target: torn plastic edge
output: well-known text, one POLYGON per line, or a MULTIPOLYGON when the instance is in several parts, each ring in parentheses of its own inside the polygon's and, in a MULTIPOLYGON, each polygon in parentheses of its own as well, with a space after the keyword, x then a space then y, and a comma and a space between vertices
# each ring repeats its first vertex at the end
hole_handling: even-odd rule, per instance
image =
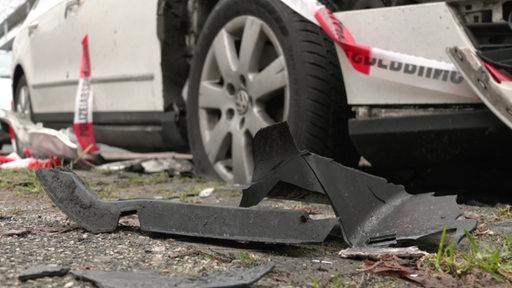
POLYGON ((447 54, 481 100, 502 122, 512 129, 512 81, 500 81, 494 77, 498 74, 493 74, 484 63, 477 55, 475 51, 467 47, 453 47, 447 49, 447 54))
POLYGON ((255 156, 254 183, 244 191, 240 205, 244 207, 255 206, 265 197, 273 197, 277 186, 283 182, 301 189, 304 193, 321 194, 328 198, 340 222, 343 236, 346 242, 354 247, 371 246, 408 245, 429 241, 431 237, 439 236, 444 229, 455 232, 455 240, 460 240, 464 235, 464 230, 473 231, 476 227, 476 220, 459 219, 461 213, 456 204, 454 196, 435 197, 432 193, 413 195, 407 193, 403 186, 389 183, 384 179, 344 166, 330 159, 305 151, 298 151, 286 123, 280 123, 260 130, 255 136, 253 148, 255 156))
POLYGON ((95 193, 89 190, 79 177, 71 171, 63 169, 40 169, 35 172, 42 186, 56 206, 72 220, 85 229, 93 233, 113 232, 117 229, 119 220, 122 215, 138 214, 141 231, 208 238, 255 242, 297 244, 304 243, 322 243, 338 224, 337 218, 315 220, 310 218, 308 214, 303 211, 284 209, 256 209, 236 207, 201 205, 186 203, 180 203, 168 200, 142 199, 115 201, 107 201, 99 199, 95 193))

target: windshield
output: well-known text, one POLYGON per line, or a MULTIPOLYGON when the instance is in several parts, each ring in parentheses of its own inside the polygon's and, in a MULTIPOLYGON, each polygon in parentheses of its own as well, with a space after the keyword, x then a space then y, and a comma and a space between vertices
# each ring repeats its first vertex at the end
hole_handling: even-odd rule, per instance
POLYGON ((11 76, 11 54, 5 51, 0 51, 0 78, 10 78, 11 76))

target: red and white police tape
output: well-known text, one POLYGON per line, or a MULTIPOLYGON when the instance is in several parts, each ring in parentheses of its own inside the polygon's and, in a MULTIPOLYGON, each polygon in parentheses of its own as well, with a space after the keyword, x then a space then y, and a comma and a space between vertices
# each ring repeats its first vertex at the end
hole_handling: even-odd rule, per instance
POLYGON ((93 88, 91 82, 91 64, 89 51, 88 36, 85 36, 82 41, 82 61, 80 73, 80 78, 77 92, 75 100, 74 123, 74 130, 78 141, 83 151, 90 153, 99 152, 94 134, 92 111, 93 111, 93 88))
POLYGON ((307 3, 304 3, 322 28, 332 40, 342 48, 345 53, 347 59, 355 70, 363 74, 373 77, 408 85, 427 89, 451 94, 464 96, 475 95, 474 92, 452 63, 434 60, 410 55, 357 44, 353 36, 348 29, 327 7, 315 0, 301 0, 307 3))

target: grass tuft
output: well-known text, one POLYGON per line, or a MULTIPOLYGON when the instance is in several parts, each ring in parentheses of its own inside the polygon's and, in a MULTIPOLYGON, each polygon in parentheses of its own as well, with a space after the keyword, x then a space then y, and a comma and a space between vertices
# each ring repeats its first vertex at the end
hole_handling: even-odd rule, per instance
POLYGON ((508 236, 500 241, 493 242, 492 244, 477 241, 474 236, 470 234, 467 230, 464 231, 470 243, 469 250, 465 252, 456 250, 454 241, 445 246, 446 238, 446 229, 444 229, 442 234, 440 243, 434 260, 427 261, 427 266, 433 266, 437 271, 451 274, 453 276, 458 277, 470 274, 473 272, 482 271, 486 273, 497 281, 510 285, 512 284, 512 236, 508 236))

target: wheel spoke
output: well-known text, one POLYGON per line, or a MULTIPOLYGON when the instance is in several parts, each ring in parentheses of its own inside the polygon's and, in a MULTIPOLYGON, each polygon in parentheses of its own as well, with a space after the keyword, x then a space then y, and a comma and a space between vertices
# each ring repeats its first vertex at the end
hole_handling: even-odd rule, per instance
POLYGON ((235 75, 238 65, 238 57, 233 37, 224 29, 222 29, 214 40, 213 47, 218 66, 222 75, 224 79, 230 81, 234 81, 234 79, 237 79, 235 75))
POLYGON ((252 148, 252 138, 248 137, 245 133, 236 133, 232 139, 232 159, 234 179, 235 183, 250 183, 252 176, 253 169, 252 148))
POLYGON ((218 85, 211 82, 205 81, 200 84, 199 91, 199 107, 209 109, 218 109, 222 110, 222 109, 226 104, 230 103, 229 98, 227 97, 224 89, 218 85))
POLYGON ((264 43, 262 39, 262 22, 254 18, 249 16, 245 24, 241 42, 240 53, 240 66, 239 70, 243 73, 248 73, 251 69, 253 64, 259 60, 260 56, 264 43))
POLYGON ((27 89, 26 87, 22 87, 18 96, 17 112, 19 113, 26 114, 28 113, 28 100, 27 89))
POLYGON ((273 92, 283 88, 286 86, 288 81, 284 57, 282 56, 277 58, 263 70, 259 73, 249 82, 248 90, 256 102, 260 97, 264 97, 273 92))
POLYGON ((229 148, 230 143, 229 142, 230 134, 229 129, 226 122, 221 120, 215 126, 213 130, 209 131, 208 135, 210 139, 205 139, 204 144, 206 151, 206 153, 211 163, 214 163, 222 159, 226 154, 229 148))
POLYGON ((253 137, 260 129, 268 126, 274 124, 274 121, 269 117, 268 117, 264 111, 254 111, 256 112, 252 113, 246 117, 246 125, 247 129, 253 137))

